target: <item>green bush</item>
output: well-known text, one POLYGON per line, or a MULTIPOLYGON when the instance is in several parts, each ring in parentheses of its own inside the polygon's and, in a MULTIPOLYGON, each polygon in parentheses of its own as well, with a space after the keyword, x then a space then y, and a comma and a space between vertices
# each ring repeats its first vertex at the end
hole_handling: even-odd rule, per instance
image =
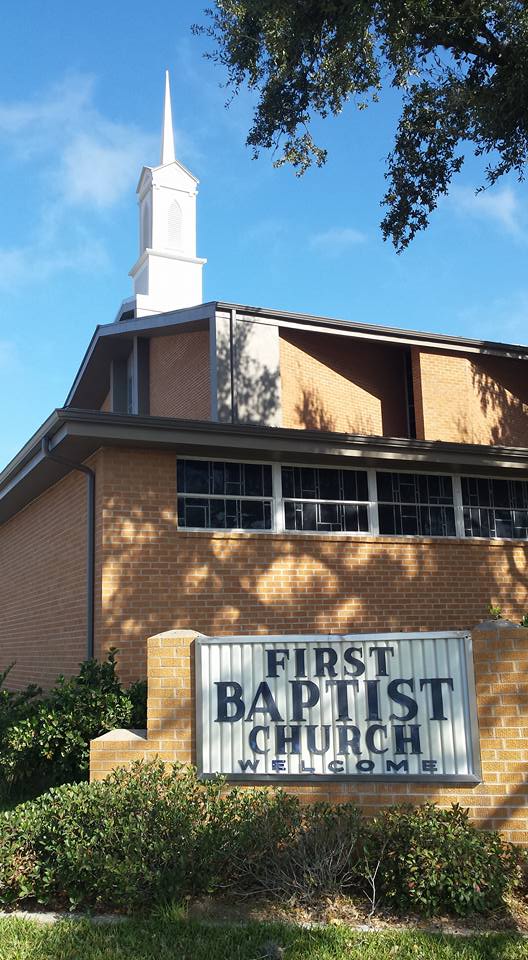
POLYGON ((113 772, 105 781, 61 786, 0 816, 0 905, 12 905, 31 898, 42 904, 136 911, 163 900, 227 890, 246 897, 257 892, 305 901, 317 896, 345 893, 405 911, 411 909, 422 914, 488 912, 499 906, 505 893, 516 885, 521 855, 497 835, 477 830, 458 806, 442 811, 431 805, 415 808, 391 808, 372 820, 364 820, 352 804, 301 806, 297 798, 278 789, 227 789, 221 778, 200 782, 190 767, 165 767, 160 761, 113 772))
POLYGON ((441 809, 430 803, 417 807, 393 807, 387 809, 369 823, 365 832, 364 856, 371 869, 379 862, 380 866, 377 876, 377 894, 385 902, 404 910, 414 910, 427 915, 447 913, 461 916, 476 912, 485 913, 499 907, 505 894, 520 879, 522 856, 518 849, 502 840, 498 833, 479 830, 469 822, 468 811, 455 804, 448 809, 441 809))
POLYGON ((53 785, 80 780, 87 777, 89 760, 89 741, 114 727, 146 727, 146 683, 137 683, 126 689, 121 686, 116 673, 115 651, 111 650, 105 662, 90 660, 81 664, 79 675, 69 679, 59 678, 55 687, 43 695, 40 689, 33 686, 18 694, 3 688, 8 671, 0 678, 0 799, 3 803, 11 797, 28 797, 53 785))
POLYGON ((279 837, 283 831, 293 799, 279 792, 253 791, 233 791, 226 797, 221 796, 222 782, 214 779, 200 784, 192 768, 176 767, 167 770, 159 761, 151 764, 138 763, 130 770, 117 770, 106 781, 61 786, 0 816, 0 903, 7 905, 32 897, 42 904, 68 903, 72 908, 81 906, 133 911, 155 902, 218 889, 228 875, 229 863, 259 843, 258 822, 272 816, 279 837))

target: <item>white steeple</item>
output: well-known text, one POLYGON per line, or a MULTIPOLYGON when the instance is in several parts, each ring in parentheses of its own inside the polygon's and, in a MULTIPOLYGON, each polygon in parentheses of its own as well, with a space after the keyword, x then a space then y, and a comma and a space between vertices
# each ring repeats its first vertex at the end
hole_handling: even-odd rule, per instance
POLYGON ((202 303, 202 267, 206 260, 196 257, 196 202, 198 181, 175 157, 169 74, 166 70, 161 147, 161 161, 159 167, 143 167, 137 189, 139 212, 140 256, 130 272, 134 285, 135 313, 137 317, 169 311, 202 303))
POLYGON ((164 165, 175 162, 175 150, 170 88, 169 70, 165 71, 165 87, 164 108, 162 134, 161 151, 160 164, 164 165))

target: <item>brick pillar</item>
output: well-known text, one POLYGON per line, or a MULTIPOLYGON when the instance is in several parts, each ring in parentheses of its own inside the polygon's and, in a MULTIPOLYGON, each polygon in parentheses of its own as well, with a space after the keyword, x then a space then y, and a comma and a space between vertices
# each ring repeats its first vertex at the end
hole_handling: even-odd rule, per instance
POLYGON ((115 730, 93 740, 90 745, 90 780, 102 779, 116 767, 129 765, 139 759, 148 759, 159 755, 164 761, 194 762, 195 756, 194 666, 193 643, 198 634, 190 630, 172 630, 150 637, 147 642, 147 676, 148 684, 147 731, 115 730))
POLYGON ((511 840, 525 844, 528 842, 528 631, 507 621, 488 621, 477 626, 473 631, 475 674, 482 763, 482 784, 476 791, 486 803, 486 816, 482 818, 485 825, 498 829, 511 840))
POLYGON ((148 674, 147 741, 156 743, 156 750, 163 759, 191 763, 195 760, 194 653, 193 642, 199 634, 190 630, 172 630, 149 638, 147 656, 148 674))

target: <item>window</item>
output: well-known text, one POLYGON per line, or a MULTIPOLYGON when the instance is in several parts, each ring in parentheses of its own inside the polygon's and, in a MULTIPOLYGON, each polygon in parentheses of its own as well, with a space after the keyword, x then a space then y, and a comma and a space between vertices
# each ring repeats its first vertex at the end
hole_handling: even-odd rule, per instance
POLYGON ((272 498, 272 466, 255 463, 238 463, 198 460, 177 460, 178 522, 180 527, 219 529, 271 530, 273 523, 272 498))
POLYGON ((416 438, 416 420, 414 394, 414 386, 412 364, 412 357, 411 350, 407 349, 403 355, 405 377, 407 416, 408 436, 411 438, 416 438))
POLYGON ((281 471, 282 481, 282 495, 284 502, 285 530, 292 530, 330 532, 356 532, 369 530, 368 513, 368 487, 367 472, 339 469, 283 466, 281 471))
POLYGON ((455 536, 456 532, 452 478, 447 476, 377 472, 377 485, 379 524, 380 534, 439 536, 455 536))
POLYGON ((528 539, 528 481, 501 479, 488 479, 468 477, 462 477, 461 482, 465 535, 471 537, 528 539))
POLYGON ((368 533, 405 536, 511 538, 528 540, 528 480, 499 479, 325 467, 188 459, 177 459, 178 525, 183 528, 218 530, 274 531, 318 533, 368 533))

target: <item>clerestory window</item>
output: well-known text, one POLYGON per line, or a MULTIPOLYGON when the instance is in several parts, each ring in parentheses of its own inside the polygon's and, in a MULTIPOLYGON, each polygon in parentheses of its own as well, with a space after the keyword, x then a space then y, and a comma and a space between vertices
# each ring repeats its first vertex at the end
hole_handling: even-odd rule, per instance
POLYGON ((472 537, 528 539, 528 482, 523 480, 503 479, 490 479, 474 477, 461 477, 461 484, 465 535, 472 537))
POLYGON ((469 537, 528 539, 528 480, 469 477, 457 475, 318 466, 190 459, 177 459, 178 525, 183 528, 194 529, 343 534, 365 534, 394 536, 469 537))
POLYGON ((178 519, 179 526, 215 529, 272 530, 273 521, 272 476, 271 466, 257 463, 239 463, 215 461, 179 460, 177 465, 178 519))
POLYGON ((359 471, 329 468, 282 466, 282 498, 284 505, 285 530, 298 530, 328 532, 356 532, 369 530, 368 509, 368 479, 366 471, 359 471))

